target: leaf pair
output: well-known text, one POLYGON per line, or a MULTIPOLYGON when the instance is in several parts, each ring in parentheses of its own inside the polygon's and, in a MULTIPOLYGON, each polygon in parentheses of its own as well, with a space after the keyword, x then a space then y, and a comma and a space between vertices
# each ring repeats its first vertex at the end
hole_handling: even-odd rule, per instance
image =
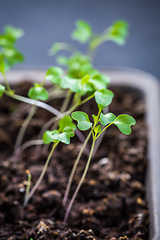
MULTIPOLYGON (((113 124, 116 125, 123 134, 128 135, 131 133, 131 126, 136 124, 136 123, 135 119, 131 116, 130 115, 122 114, 116 117, 113 113, 108 113, 105 115, 102 113, 101 112, 100 119, 100 123, 103 125, 113 124)), ((89 119, 88 115, 86 113, 79 111, 75 111, 77 112, 73 112, 72 115, 71 115, 74 120, 76 120, 78 125, 77 125, 79 129, 83 131, 87 130, 91 128, 92 124, 89 119)), ((100 125, 96 125, 94 130, 96 134, 101 132, 101 128, 100 125)), ((96 116, 92 116, 96 119, 97 121, 96 116)))
POLYGON ((70 135, 69 137, 68 133, 64 132, 65 133, 59 133, 56 129, 55 131, 51 131, 47 130, 43 135, 42 140, 43 138, 43 142, 46 144, 50 144, 49 143, 58 141, 63 143, 68 144, 70 143, 70 135))
POLYGON ((101 113, 100 118, 100 123, 103 125, 112 124, 116 125, 123 134, 128 135, 131 133, 131 126, 136 124, 136 123, 135 119, 131 116, 130 115, 122 114, 116 117, 113 113, 108 113, 104 115, 105 114, 101 113))
POLYGON ((44 143, 47 144, 51 143, 52 142, 58 141, 63 143, 68 144, 70 143, 70 137, 74 137, 74 132, 76 129, 76 125, 72 122, 72 118, 69 116, 64 116, 59 122, 59 128, 58 130, 50 131, 49 130, 44 133, 42 138, 44 143))

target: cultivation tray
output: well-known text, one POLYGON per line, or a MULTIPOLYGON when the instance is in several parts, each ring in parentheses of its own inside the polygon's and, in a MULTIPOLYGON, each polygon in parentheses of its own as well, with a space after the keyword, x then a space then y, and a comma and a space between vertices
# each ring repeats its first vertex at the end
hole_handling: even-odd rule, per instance
MULTIPOLYGON (((153 76, 147 73, 137 70, 132 69, 128 69, 112 68, 114 69, 102 70, 100 71, 109 76, 111 80, 111 85, 115 85, 121 88, 132 89, 138 94, 141 99, 145 101, 146 107, 146 120, 148 128, 148 165, 146 177, 147 195, 148 200, 149 204, 150 220, 150 240, 156 240, 160 239, 160 191, 159 187, 160 179, 160 86, 158 80, 153 76)), ((7 77, 10 82, 14 83, 18 81, 26 80, 30 80, 36 82, 42 81, 46 71, 37 69, 38 70, 13 70, 7 73, 7 77)), ((0 76, 0 82, 3 82, 2 76, 0 76)))

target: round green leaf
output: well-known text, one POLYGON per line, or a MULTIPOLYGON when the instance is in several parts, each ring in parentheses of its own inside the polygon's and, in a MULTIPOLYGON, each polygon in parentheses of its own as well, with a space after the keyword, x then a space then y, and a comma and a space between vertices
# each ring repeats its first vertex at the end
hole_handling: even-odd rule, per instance
POLYGON ((99 108, 102 109, 106 107, 111 103, 114 96, 113 92, 110 90, 106 89, 102 89, 95 92, 95 100, 98 105, 99 108))
POLYGON ((70 142, 70 138, 69 134, 65 132, 61 133, 58 133, 54 132, 51 134, 51 138, 54 140, 56 140, 66 144, 69 144, 70 142))
POLYGON ((28 95, 31 99, 38 100, 46 101, 49 97, 48 91, 43 87, 42 87, 38 84, 34 84, 34 87, 31 87, 28 93, 28 95))
POLYGON ((53 138, 52 140, 51 135, 53 132, 54 131, 50 131, 49 130, 45 131, 45 133, 43 135, 42 139, 45 144, 49 144, 49 143, 53 142, 53 138))
POLYGON ((102 125, 106 125, 113 122, 116 118, 116 116, 112 113, 108 113, 104 115, 102 112, 100 115, 100 122, 102 125))
POLYGON ((110 28, 110 30, 108 34, 107 35, 108 38, 113 41, 117 44, 119 45, 123 45, 125 44, 125 40, 128 35, 128 23, 126 21, 122 20, 117 20, 119 21, 115 21, 110 28))
POLYGON ((24 61, 24 57, 22 53, 20 53, 17 49, 13 48, 9 48, 5 50, 3 54, 5 59, 8 63, 11 67, 12 66, 16 64, 17 63, 24 61))
POLYGON ((18 39, 24 35, 24 30, 18 28, 14 28, 14 27, 8 25, 8 26, 5 27, 5 30, 6 34, 10 35, 11 36, 15 39, 18 39))
POLYGON ((88 115, 85 113, 80 111, 76 111, 71 114, 72 118, 78 122, 78 128, 83 131, 87 130, 91 128, 92 124, 89 119, 88 115))
POLYGON ((45 76, 47 80, 48 80, 53 83, 58 83, 60 82, 60 78, 63 74, 63 70, 59 67, 52 67, 48 69, 45 76))
POLYGON ((77 40, 81 43, 82 43, 82 44, 87 42, 91 37, 92 35, 92 31, 91 27, 87 22, 80 20, 76 22, 76 26, 77 26, 76 30, 73 31, 71 35, 72 39, 77 40))
POLYGON ((115 119, 113 123, 116 125, 123 134, 128 135, 131 133, 131 126, 136 124, 136 121, 132 116, 124 114, 119 115, 116 119, 115 119))
POLYGON ((104 74, 98 73, 94 74, 90 79, 89 82, 93 84, 95 90, 97 90, 106 89, 108 85, 110 82, 110 81, 109 77, 104 74))
POLYGON ((76 130, 76 125, 72 122, 72 118, 70 116, 66 116, 61 119, 60 120, 58 126, 59 124, 59 131, 62 132, 66 127, 70 127, 72 130, 76 130))
POLYGON ((69 89, 73 92, 80 92, 81 90, 81 81, 79 79, 75 79, 68 77, 70 76, 65 76, 62 80, 61 78, 60 86, 64 89, 69 89))
POLYGON ((64 128, 63 131, 64 132, 69 133, 67 134, 71 137, 74 137, 75 135, 73 128, 69 126, 68 126, 64 128))

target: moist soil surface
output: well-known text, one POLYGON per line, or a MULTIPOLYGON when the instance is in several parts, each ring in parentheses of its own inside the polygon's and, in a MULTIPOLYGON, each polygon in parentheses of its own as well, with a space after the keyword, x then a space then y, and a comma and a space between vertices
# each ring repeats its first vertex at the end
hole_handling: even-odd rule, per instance
MULTIPOLYGON (((143 101, 132 91, 126 91, 119 88, 111 87, 114 92, 115 96, 113 101, 108 110, 116 115, 124 113, 132 115, 137 120, 137 124, 133 126, 131 135, 127 136, 120 133, 116 126, 112 126, 107 129, 104 137, 99 149, 92 159, 89 170, 72 208, 67 224, 63 223, 64 216, 67 206, 63 206, 62 202, 70 172, 80 148, 82 145, 77 137, 73 138, 70 145, 59 144, 52 157, 43 180, 27 206, 23 209, 23 204, 27 179, 26 169, 31 172, 31 188, 34 186, 42 170, 48 155, 49 149, 41 148, 35 153, 35 147, 31 147, 23 151, 19 156, 13 155, 14 146, 19 129, 30 110, 31 106, 12 99, 4 95, 0 100, 0 240, 14 240, 61 239, 94 240, 109 239, 113 240, 120 239, 148 239, 149 231, 148 203, 145 197, 145 175, 147 163, 146 152, 147 154, 147 131, 146 124, 144 120, 145 114, 145 106, 143 101)), ((45 110, 38 108, 25 134, 23 142, 36 139, 42 127, 53 115, 45 110)), ((70 200, 82 174, 87 160, 87 155, 83 154, 76 172, 69 197, 70 200)), ((20 83, 14 88, 17 94, 27 96, 28 89, 32 86, 28 81, 20 83)), ((97 108, 94 101, 89 101, 82 110, 88 111, 92 114, 97 114, 97 108)), ((50 103, 54 106, 60 105, 60 101, 51 100, 50 103)))

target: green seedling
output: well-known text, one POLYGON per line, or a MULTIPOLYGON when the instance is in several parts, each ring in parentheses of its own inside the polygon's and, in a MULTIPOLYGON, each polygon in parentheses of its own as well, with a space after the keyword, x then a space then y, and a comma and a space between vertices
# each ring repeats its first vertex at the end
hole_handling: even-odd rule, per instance
MULTIPOLYGON (((93 153, 96 141, 107 128, 112 125, 116 125, 123 134, 128 135, 131 133, 131 126, 136 124, 136 123, 135 119, 131 116, 124 114, 122 114, 116 117, 113 113, 109 113, 105 114, 102 113, 102 110, 109 105, 112 101, 113 95, 112 91, 108 90, 101 90, 95 92, 95 100, 98 106, 98 114, 96 115, 92 115, 93 119, 93 123, 91 122, 87 113, 80 111, 76 111, 71 114, 72 118, 77 121, 77 127, 82 131, 90 130, 86 139, 86 141, 88 141, 91 135, 92 137, 92 143, 90 153, 84 170, 83 174, 75 191, 68 206, 64 219, 64 222, 66 222, 68 218, 70 211, 78 192, 83 182, 88 170, 93 153), (104 125, 104 127, 102 130, 100 124, 104 125)), ((63 203, 65 204, 67 200, 74 173, 75 173, 76 167, 80 159, 82 152, 78 155, 78 156, 75 162, 75 164, 71 173, 66 192, 64 198, 63 203)), ((85 141, 84 146, 86 143, 85 141)))
MULTIPOLYGON (((88 49, 86 55, 84 55, 73 46, 65 43, 54 43, 49 52, 50 55, 54 55, 58 53, 58 51, 63 50, 67 50, 73 54, 70 59, 64 56, 60 56, 57 60, 59 64, 66 65, 68 67, 70 74, 74 74, 83 71, 83 68, 90 68, 96 51, 98 47, 102 44, 107 41, 112 41, 117 44, 121 46, 125 44, 127 36, 128 36, 128 24, 127 22, 123 20, 119 20, 115 21, 112 25, 104 30, 101 34, 97 34, 93 33, 92 29, 90 25, 90 24, 85 21, 81 20, 77 20, 79 21, 76 21, 76 29, 71 33, 71 37, 73 40, 77 40, 79 43, 84 44, 88 43, 88 49)), ((82 77, 84 76, 79 76, 82 77)))
POLYGON ((32 197, 35 191, 36 191, 40 184, 44 176, 49 163, 52 155, 59 142, 61 142, 65 144, 69 144, 70 142, 70 138, 75 136, 74 131, 76 130, 76 126, 72 121, 71 117, 70 116, 66 116, 59 121, 59 126, 58 130, 51 131, 47 130, 43 135, 43 139, 42 137, 44 144, 46 144, 53 143, 52 150, 51 148, 50 154, 49 154, 43 169, 41 174, 36 183, 30 192, 27 191, 26 194, 23 206, 25 207, 29 201, 32 197))

